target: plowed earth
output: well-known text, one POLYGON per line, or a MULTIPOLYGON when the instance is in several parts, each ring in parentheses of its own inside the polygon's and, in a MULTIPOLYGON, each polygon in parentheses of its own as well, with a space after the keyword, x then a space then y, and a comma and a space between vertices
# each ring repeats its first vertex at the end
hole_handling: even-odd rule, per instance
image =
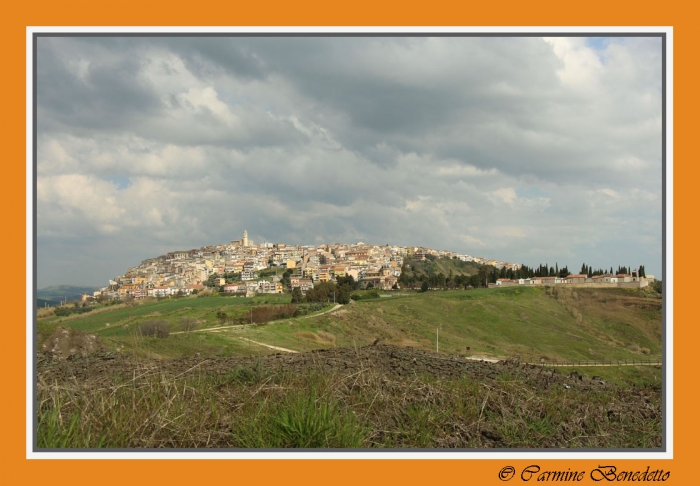
POLYGON ((536 388, 569 387, 584 390, 605 388, 610 386, 598 379, 594 379, 575 373, 566 376, 555 369, 519 363, 512 359, 495 363, 461 357, 440 355, 414 348, 380 344, 356 348, 344 348, 320 350, 296 354, 281 353, 262 357, 243 357, 209 358, 187 357, 169 360, 152 360, 136 359, 116 353, 105 353, 82 357, 75 356, 65 360, 52 359, 44 355, 38 355, 38 376, 44 381, 50 383, 76 380, 86 386, 110 386, 117 376, 127 380, 148 371, 172 377, 181 376, 190 373, 224 375, 240 366, 253 366, 261 364, 265 369, 295 373, 303 373, 311 369, 330 372, 367 369, 380 372, 387 376, 396 378, 429 375, 444 378, 468 377, 481 382, 494 381, 506 370, 516 379, 524 381, 536 388))
MULTIPOLYGON (((598 377, 585 376, 575 372, 564 374, 555 369, 519 363, 515 358, 494 363, 438 354, 408 347, 379 344, 375 346, 329 349, 297 354, 282 353, 258 358, 209 358, 187 357, 169 360, 152 360, 136 359, 116 353, 107 353, 58 359, 45 354, 37 355, 37 377, 41 386, 69 386, 87 391, 108 389, 125 382, 144 385, 155 376, 167 379, 176 379, 199 375, 223 376, 240 367, 262 367, 272 372, 307 373, 311 370, 336 375, 342 380, 364 371, 378 372, 384 382, 401 389, 405 399, 406 392, 419 396, 418 386, 429 374, 440 380, 466 379, 492 390, 504 390, 504 375, 509 383, 518 383, 536 395, 550 395, 558 389, 570 398, 565 401, 576 409, 550 438, 536 443, 537 447, 572 447, 572 440, 582 437, 582 424, 605 422, 608 428, 601 438, 577 447, 661 447, 660 427, 641 445, 613 442, 606 438, 614 436, 616 424, 626 423, 627 417, 634 417, 634 423, 661 423, 661 387, 618 387, 606 383, 598 377), (587 395, 607 392, 611 398, 604 407, 592 414, 593 408, 588 406, 587 395)), ((489 420, 480 420, 463 431, 455 429, 434 442, 432 447, 448 448, 453 447, 511 448, 515 445, 503 435, 504 427, 489 420)), ((515 413, 526 404, 515 401, 510 411, 494 407, 493 398, 487 395, 481 412, 504 414, 515 413)), ((378 444, 384 439, 381 431, 392 418, 382 418, 375 434, 378 444)), ((218 447, 226 447, 228 443, 222 442, 218 447)), ((514 447, 529 447, 523 443, 514 447)), ((464 428, 461 423, 453 426, 464 428)))

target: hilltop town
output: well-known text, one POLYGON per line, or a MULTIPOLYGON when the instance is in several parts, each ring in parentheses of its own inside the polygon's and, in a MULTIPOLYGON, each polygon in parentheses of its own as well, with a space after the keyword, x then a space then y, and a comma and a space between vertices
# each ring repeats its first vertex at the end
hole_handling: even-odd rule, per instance
POLYGON ((248 233, 244 230, 242 238, 226 244, 207 246, 196 249, 170 252, 159 257, 145 260, 139 265, 130 269, 123 275, 109 281, 109 285, 95 292, 94 296, 112 299, 159 297, 175 295, 191 295, 207 288, 205 283, 212 283, 229 293, 283 293, 282 275, 288 271, 290 288, 300 287, 303 294, 319 282, 335 281, 342 277, 351 277, 363 286, 386 290, 396 288, 405 257, 420 261, 432 256, 439 258, 456 258, 466 262, 518 270, 519 264, 487 259, 453 252, 422 247, 390 246, 371 245, 360 242, 353 244, 291 245, 265 242, 257 244, 248 238, 248 233))
MULTIPOLYGON (((404 260, 422 261, 431 258, 452 258, 505 271, 518 271, 521 264, 488 259, 454 252, 423 247, 370 245, 360 242, 353 244, 289 245, 281 243, 254 243, 244 230, 242 238, 226 244, 206 246, 196 249, 169 252, 165 255, 145 260, 139 265, 130 269, 123 275, 110 280, 108 285, 95 292, 94 297, 113 299, 180 296, 201 292, 208 287, 216 287, 227 293, 251 295, 285 293, 285 284, 290 288, 300 288, 303 295, 320 282, 335 282, 340 278, 350 277, 361 286, 384 290, 398 289, 404 260)), ((579 286, 644 287, 654 280, 653 276, 640 275, 637 270, 629 273, 593 275, 543 276, 516 279, 494 278, 487 286, 536 285, 549 285, 566 284, 579 286)))

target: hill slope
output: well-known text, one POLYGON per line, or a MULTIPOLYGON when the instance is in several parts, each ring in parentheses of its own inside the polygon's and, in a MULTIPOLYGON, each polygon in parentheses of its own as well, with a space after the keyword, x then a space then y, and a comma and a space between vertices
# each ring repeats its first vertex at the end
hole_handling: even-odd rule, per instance
POLYGON ((459 275, 469 276, 478 274, 479 269, 481 265, 471 262, 467 262, 454 258, 436 258, 432 255, 425 260, 420 261, 409 258, 405 259, 402 271, 408 278, 412 277, 416 278, 436 276, 440 274, 444 275, 446 278, 452 276, 453 278, 459 275))
POLYGON ((662 329, 661 301, 642 292, 623 289, 559 289, 510 287, 501 289, 482 289, 466 291, 439 291, 357 301, 334 312, 314 317, 291 318, 262 325, 242 325, 252 306, 263 302, 287 302, 290 297, 244 299, 219 297, 174 299, 115 309, 103 308, 84 315, 39 320, 39 331, 49 335, 57 324, 100 334, 108 348, 121 348, 154 357, 177 357, 198 352, 205 356, 242 356, 271 354, 277 352, 268 345, 301 351, 335 347, 351 347, 369 344, 378 338, 386 343, 454 354, 468 354, 504 357, 519 354, 523 361, 538 362, 542 358, 549 360, 583 360, 636 359, 660 354, 662 329), (155 319, 169 323, 173 332, 182 331, 188 319, 197 322, 197 331, 170 335, 167 339, 143 338, 134 333, 141 323, 155 319), (217 317, 224 314, 234 319, 225 328, 215 329, 226 323, 217 317))

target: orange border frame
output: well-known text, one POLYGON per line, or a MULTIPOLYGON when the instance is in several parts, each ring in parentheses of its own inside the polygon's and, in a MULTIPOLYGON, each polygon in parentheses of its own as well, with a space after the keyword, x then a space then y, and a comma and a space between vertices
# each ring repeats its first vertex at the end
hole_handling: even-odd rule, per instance
MULTIPOLYGON (((674 363, 675 375, 673 460, 548 459, 544 460, 264 460, 27 460, 25 425, 26 406, 25 363, 25 298, 26 276, 24 252, 16 250, 18 242, 26 240, 26 152, 26 95, 26 26, 172 26, 176 25, 299 26, 425 25, 430 26, 598 26, 674 26, 674 102, 674 261, 692 261, 694 229, 691 224, 694 208, 690 195, 698 170, 690 161, 690 141, 697 123, 697 53, 693 35, 699 15, 695 6, 667 4, 649 6, 628 0, 614 3, 600 0, 579 4, 550 1, 519 2, 507 0, 490 9, 485 2, 477 4, 441 2, 426 4, 392 1, 380 3, 363 0, 345 4, 315 1, 257 4, 224 3, 220 5, 192 4, 174 1, 139 2, 131 0, 100 5, 88 1, 52 2, 37 0, 26 4, 12 4, 3 6, 2 35, 5 66, 3 80, 6 104, 2 124, 3 147, 10 150, 5 160, 1 194, 3 206, 13 208, 3 215, 11 236, 0 241, 10 270, 1 282, 3 299, 5 316, 3 334, 5 347, 0 359, 4 372, 0 413, 3 422, 1 447, 5 477, 13 483, 81 484, 98 482, 103 485, 130 483, 145 484, 182 484, 258 482, 284 484, 424 484, 449 481, 478 484, 502 484, 497 475, 503 466, 513 466, 519 471, 531 464, 538 464, 545 470, 591 470, 601 464, 614 464, 621 470, 663 469, 672 472, 668 482, 675 484, 694 484, 695 407, 692 390, 697 383, 690 359, 698 333, 693 324, 691 287, 680 287, 684 279, 678 274, 674 286, 674 363)), ((581 484, 596 484, 587 475, 581 484)))

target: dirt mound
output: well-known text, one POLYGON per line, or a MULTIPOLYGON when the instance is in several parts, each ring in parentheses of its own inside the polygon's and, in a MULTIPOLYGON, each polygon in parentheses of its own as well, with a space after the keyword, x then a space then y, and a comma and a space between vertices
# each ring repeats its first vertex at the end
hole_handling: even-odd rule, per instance
POLYGON ((295 354, 282 353, 261 357, 239 357, 217 358, 186 357, 175 359, 153 360, 135 359, 115 353, 103 353, 82 358, 69 364, 50 360, 40 360, 38 364, 38 375, 52 382, 76 379, 84 383, 92 382, 101 386, 112 384, 114 380, 128 379, 134 376, 134 371, 173 376, 187 374, 224 375, 239 367, 261 366, 272 371, 279 371, 291 373, 305 373, 310 371, 352 373, 364 370, 379 372, 392 379, 409 379, 429 375, 447 379, 464 378, 486 383, 506 379, 521 379, 538 390, 554 386, 580 389, 603 388, 610 385, 585 377, 572 377, 561 374, 558 370, 520 363, 515 359, 495 363, 468 359, 457 356, 441 355, 415 348, 380 344, 356 348, 334 348, 295 354))
POLYGON ((41 352, 56 359, 67 359, 77 357, 86 357, 92 354, 104 352, 104 347, 99 336, 94 334, 87 334, 76 329, 63 327, 58 326, 54 331, 51 337, 45 340, 41 347, 41 352))

